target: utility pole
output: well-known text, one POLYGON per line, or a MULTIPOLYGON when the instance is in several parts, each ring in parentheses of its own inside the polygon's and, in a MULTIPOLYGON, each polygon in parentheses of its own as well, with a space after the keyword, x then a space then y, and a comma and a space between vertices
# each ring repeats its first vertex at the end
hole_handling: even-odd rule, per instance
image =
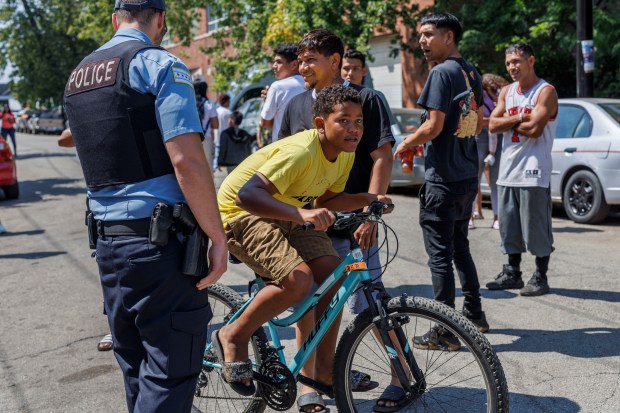
POLYGON ((576 51, 577 73, 577 97, 594 97, 594 55, 593 32, 593 0, 577 0, 577 43, 576 51))

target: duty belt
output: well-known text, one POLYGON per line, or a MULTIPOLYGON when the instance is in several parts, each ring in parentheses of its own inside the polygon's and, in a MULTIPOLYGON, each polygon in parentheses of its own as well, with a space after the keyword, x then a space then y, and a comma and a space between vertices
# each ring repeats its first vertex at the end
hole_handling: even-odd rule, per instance
POLYGON ((150 227, 151 220, 149 217, 144 219, 117 221, 97 221, 96 225, 98 234, 100 237, 111 236, 148 236, 150 227))

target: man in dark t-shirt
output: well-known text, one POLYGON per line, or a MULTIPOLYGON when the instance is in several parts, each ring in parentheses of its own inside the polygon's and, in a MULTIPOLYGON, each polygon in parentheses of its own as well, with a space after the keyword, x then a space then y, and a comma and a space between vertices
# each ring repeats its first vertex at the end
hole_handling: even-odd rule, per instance
MULTIPOLYGON (((479 331, 486 332, 489 327, 481 305, 478 276, 469 248, 468 237, 468 221, 471 214, 472 203, 477 193, 478 178, 477 151, 474 136, 480 132, 482 121, 482 97, 481 78, 475 69, 461 57, 457 45, 462 35, 462 28, 457 18, 449 13, 438 13, 423 17, 419 31, 421 48, 428 62, 434 65, 418 102, 427 112, 427 119, 413 135, 407 136, 397 148, 394 157, 399 156, 403 151, 426 143, 425 172, 425 183, 420 192, 420 221, 432 276, 432 282, 436 300, 455 308, 455 281, 453 262, 456 267, 464 295, 463 314, 478 326, 479 331)), ((414 337, 415 348, 454 351, 460 349, 460 342, 454 335, 436 325, 425 336, 414 337)))
MULTIPOLYGON (((339 69, 328 75, 332 77, 326 85, 313 86, 308 90, 294 97, 287 105, 279 134, 279 140, 301 131, 314 128, 313 121, 312 106, 317 93, 324 87, 330 84, 342 83, 357 90, 361 96, 364 119, 364 133, 356 151, 356 159, 345 189, 346 193, 355 193, 368 192, 373 168, 377 159, 381 160, 381 169, 384 175, 381 184, 382 194, 386 193, 391 175, 392 158, 391 149, 395 140, 391 131, 389 118, 385 108, 380 100, 373 90, 360 85, 356 85, 342 80, 339 69)), ((304 57, 300 55, 300 66, 304 64, 304 57)), ((312 77, 316 77, 314 70, 312 77)), ((312 85, 307 83, 307 87, 312 85)))
MULTIPOLYGON (((391 176, 392 164, 392 148, 394 141, 387 112, 377 95, 370 89, 343 81, 340 71, 344 52, 344 45, 339 37, 325 29, 317 29, 305 34, 298 44, 299 71, 308 90, 292 98, 285 110, 279 135, 280 139, 286 138, 298 132, 314 128, 312 107, 317 94, 324 88, 333 84, 344 84, 358 91, 361 98, 363 117, 363 134, 355 152, 355 160, 345 187, 345 192, 353 194, 360 193, 386 194, 391 176)), ((376 223, 365 223, 356 230, 355 238, 363 250, 371 276, 377 283, 381 282, 381 265, 377 251, 376 223)), ((328 233, 335 248, 341 257, 347 255, 350 250, 350 242, 346 233, 329 230, 328 233)), ((367 302, 361 289, 348 300, 349 310, 354 314, 360 314, 367 306, 367 302)), ((317 405, 318 395, 311 399, 307 389, 302 386, 301 397, 297 400, 301 410, 316 412, 317 405)), ((366 373, 351 375, 352 388, 358 391, 370 390, 374 385, 366 373)), ((326 376, 317 378, 331 384, 331 366, 322 365, 320 369, 326 376)), ((337 339, 337 327, 332 335, 330 331, 321 344, 337 339)), ((320 359, 316 365, 321 365, 320 359)))

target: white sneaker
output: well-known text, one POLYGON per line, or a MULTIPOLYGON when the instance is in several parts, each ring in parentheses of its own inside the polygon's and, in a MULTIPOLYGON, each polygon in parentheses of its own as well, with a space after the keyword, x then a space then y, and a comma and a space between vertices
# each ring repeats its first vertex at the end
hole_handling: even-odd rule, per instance
POLYGON ((6 233, 7 232, 4 226, 0 223, 0 234, 6 233))
POLYGON ((500 229, 498 220, 494 220, 492 227, 493 229, 498 230, 500 229))

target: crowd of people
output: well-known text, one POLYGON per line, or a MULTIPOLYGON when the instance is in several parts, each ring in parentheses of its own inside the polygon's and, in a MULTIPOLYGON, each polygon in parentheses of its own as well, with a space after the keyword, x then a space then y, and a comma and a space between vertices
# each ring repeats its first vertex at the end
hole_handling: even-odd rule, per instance
MULTIPOLYGON (((509 260, 487 289, 520 289, 523 296, 549 293, 547 273, 552 246, 549 156, 557 107, 556 90, 534 73, 535 52, 527 44, 514 44, 506 49, 506 66, 513 83, 509 85, 500 75, 482 75, 458 52, 463 30, 458 18, 448 13, 434 13, 420 20, 419 45, 431 69, 418 103, 425 111, 423 124, 395 148, 385 96, 361 84, 368 71, 364 54, 346 47, 337 35, 323 28, 309 31, 295 44, 284 44, 275 49, 273 68, 277 80, 264 90, 260 126, 271 130, 271 140, 255 153, 251 150, 254 131, 241 130, 242 114, 230 109, 230 95, 220 94, 217 105, 208 99, 205 79, 193 79, 182 61, 159 46, 167 29, 165 0, 116 0, 112 20, 116 35, 84 59, 72 72, 65 91, 66 112, 72 128, 60 138, 75 143, 87 186, 89 243, 96 252, 110 334, 97 346, 101 350, 113 349, 124 376, 128 412, 189 412, 203 356, 207 324, 211 317, 207 288, 225 274, 229 250, 266 282, 241 317, 214 332, 211 338, 222 365, 222 375, 234 391, 246 396, 256 393, 247 347, 253 331, 311 293, 350 250, 350 238, 329 228, 335 219, 330 210, 361 210, 375 200, 390 203, 387 193, 394 159, 422 144, 425 149, 425 182, 420 191, 419 217, 436 301, 455 308, 455 266, 464 296, 462 312, 483 333, 490 329, 482 304, 478 274, 469 247, 468 232, 480 216, 479 177, 488 169, 494 217, 491 226, 500 230, 501 250, 509 260), (186 231, 172 222, 177 211, 184 210, 211 242, 200 247, 209 264, 183 268, 186 231), (523 252, 535 254, 536 271, 525 286, 519 266, 523 252), (86 86, 78 74, 105 65, 107 75, 86 86), (227 176, 216 194, 212 171, 226 167, 227 176), (316 231, 302 231, 305 221, 313 224, 316 231)), ((325 389, 333 385, 331 375, 339 318, 301 372, 325 389)), ((363 250, 376 283, 381 283, 376 225, 367 222, 355 231, 354 238, 363 250)), ((460 340, 446 329, 435 327, 412 341, 416 349, 458 351, 460 340)), ((377 399, 374 411, 390 412, 402 409, 409 401, 396 379, 377 399)), ((324 393, 303 385, 297 403, 301 412, 325 412, 324 393)), ((301 345, 327 302, 321 302, 296 324, 296 345, 301 345)), ((350 377, 353 388, 362 392, 374 387, 369 373, 357 372, 350 377)), ((367 302, 354 294, 347 305, 354 315, 364 310, 367 302)))

